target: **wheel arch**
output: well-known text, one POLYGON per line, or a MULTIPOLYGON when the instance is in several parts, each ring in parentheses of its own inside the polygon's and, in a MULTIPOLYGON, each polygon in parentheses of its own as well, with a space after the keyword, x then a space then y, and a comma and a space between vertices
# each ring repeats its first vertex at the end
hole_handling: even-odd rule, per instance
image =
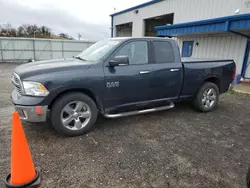
POLYGON ((97 107, 98 110, 102 112, 103 110, 103 106, 101 101, 99 97, 92 91, 88 89, 82 88, 69 88, 71 89, 67 89, 63 90, 56 94, 50 102, 48 106, 48 109, 51 109, 56 100, 60 98, 64 95, 71 93, 76 93, 74 92, 82 93, 86 95, 92 99, 95 103, 97 107))
POLYGON ((193 97, 196 96, 196 95, 199 90, 203 85, 204 83, 209 82, 216 84, 219 90, 220 93, 221 89, 221 83, 219 78, 215 76, 209 76, 211 77, 207 77, 202 81, 201 82, 199 86, 200 87, 197 87, 194 93, 193 97))
POLYGON ((206 78, 202 84, 204 84, 206 82, 211 82, 217 85, 217 86, 220 92, 221 88, 221 83, 219 78, 215 76, 211 76, 211 77, 206 78))

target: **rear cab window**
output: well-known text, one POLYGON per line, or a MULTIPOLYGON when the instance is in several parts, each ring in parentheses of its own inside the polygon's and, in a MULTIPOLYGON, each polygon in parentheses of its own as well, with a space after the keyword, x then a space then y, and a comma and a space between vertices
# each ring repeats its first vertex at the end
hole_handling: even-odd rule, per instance
POLYGON ((166 41, 154 41, 152 42, 153 46, 153 54, 155 58, 155 63, 173 63, 174 61, 174 53, 173 48, 170 42, 166 41))

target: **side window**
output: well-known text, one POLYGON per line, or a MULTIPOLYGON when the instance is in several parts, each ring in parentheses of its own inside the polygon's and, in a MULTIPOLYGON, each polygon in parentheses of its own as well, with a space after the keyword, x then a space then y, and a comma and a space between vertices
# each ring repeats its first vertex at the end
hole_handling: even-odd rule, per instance
POLYGON ((193 47, 193 43, 195 42, 191 41, 183 41, 182 50, 182 57, 191 57, 192 55, 193 47))
POLYGON ((156 63, 169 63, 174 62, 174 53, 171 43, 166 41, 167 42, 163 41, 154 41, 153 44, 154 48, 155 62, 156 63))
POLYGON ((129 64, 147 64, 148 62, 148 48, 147 41, 137 41, 135 42, 131 42, 122 47, 115 55, 116 56, 128 56, 129 58, 129 64))

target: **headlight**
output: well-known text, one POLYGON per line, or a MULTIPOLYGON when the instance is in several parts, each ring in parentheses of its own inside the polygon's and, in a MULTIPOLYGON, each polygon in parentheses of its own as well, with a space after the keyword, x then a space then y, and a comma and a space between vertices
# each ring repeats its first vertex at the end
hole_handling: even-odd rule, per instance
POLYGON ((50 93, 49 92, 41 83, 28 81, 23 81, 23 85, 24 91, 26 95, 37 96, 46 96, 50 93))

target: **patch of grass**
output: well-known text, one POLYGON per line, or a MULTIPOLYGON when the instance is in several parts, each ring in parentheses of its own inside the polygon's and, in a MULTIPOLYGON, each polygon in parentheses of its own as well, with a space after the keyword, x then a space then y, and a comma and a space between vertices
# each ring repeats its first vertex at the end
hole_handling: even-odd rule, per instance
POLYGON ((249 97, 250 99, 250 94, 246 93, 242 93, 234 90, 229 90, 231 91, 227 91, 226 94, 239 96, 242 97, 249 97))
POLYGON ((232 95, 230 94, 236 94, 240 93, 233 90, 230 90, 225 93, 232 95))

